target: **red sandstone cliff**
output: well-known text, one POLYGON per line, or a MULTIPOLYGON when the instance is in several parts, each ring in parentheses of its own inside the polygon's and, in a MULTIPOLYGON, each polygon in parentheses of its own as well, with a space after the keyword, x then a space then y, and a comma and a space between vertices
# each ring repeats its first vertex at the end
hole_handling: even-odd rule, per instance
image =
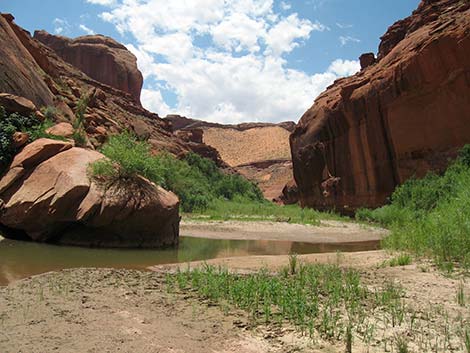
MULTIPOLYGON (((78 68, 65 61, 54 51, 47 46, 31 37, 30 33, 15 24, 13 15, 1 14, 0 19, 0 92, 10 93, 31 100, 38 108, 52 106, 56 108, 57 114, 56 118, 57 122, 73 120, 75 107, 82 96, 90 96, 90 101, 86 111, 84 124, 91 143, 98 148, 109 134, 121 132, 123 128, 134 131, 140 138, 147 139, 155 152, 164 151, 180 156, 193 151, 220 162, 220 157, 214 149, 204 144, 183 140, 174 135, 168 121, 160 119, 158 115, 145 110, 136 99, 140 94, 140 82, 138 91, 134 95, 128 94, 120 89, 92 78, 78 68)), ((133 66, 132 70, 137 70, 136 78, 142 77, 135 66, 135 59, 131 53, 124 54, 125 48, 112 40, 105 39, 108 49, 104 49, 106 58, 112 47, 120 51, 119 57, 130 57, 128 66, 133 66)), ((105 66, 108 59, 94 63, 94 70, 106 72, 105 66)), ((86 58, 88 51, 84 50, 80 54, 84 62, 89 62, 94 56, 86 58)), ((94 41, 94 37, 82 37, 78 42, 94 41)), ((65 39, 50 35, 60 42, 65 39)), ((102 42, 96 47, 105 46, 102 42)), ((46 33, 41 34, 46 39, 46 33)), ((103 37, 97 37, 101 41, 103 37)))
POLYGON ((140 103, 140 96, 143 83, 143 77, 140 71, 138 70, 136 57, 130 52, 123 45, 108 37, 100 35, 94 35, 84 36, 72 39, 66 37, 53 35, 43 31, 35 31, 34 38, 38 40, 52 49, 64 60, 82 71, 90 77, 98 81, 128 93, 134 98, 136 102, 140 103))
POLYGON ((375 207, 383 204, 396 186, 412 176, 422 177, 430 170, 440 171, 447 166, 449 158, 454 157, 457 150, 470 141, 470 2, 458 0, 425 0, 411 16, 393 25, 382 38, 376 63, 369 57, 362 57, 364 69, 354 76, 337 81, 316 99, 314 104, 302 117, 290 138, 295 179, 299 187, 301 205, 322 209, 353 210, 360 207, 375 207))

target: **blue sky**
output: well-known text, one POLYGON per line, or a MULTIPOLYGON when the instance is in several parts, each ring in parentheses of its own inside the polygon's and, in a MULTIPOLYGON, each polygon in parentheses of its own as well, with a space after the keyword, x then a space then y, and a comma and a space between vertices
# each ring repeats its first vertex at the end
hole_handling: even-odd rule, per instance
POLYGON ((393 22, 407 16, 417 7, 419 0, 227 0, 24 0, 0 0, 0 11, 13 13, 18 24, 32 32, 36 29, 44 29, 50 32, 71 37, 93 33, 108 35, 125 44, 138 58, 138 64, 145 78, 142 102, 145 107, 163 116, 169 113, 178 113, 196 118, 227 123, 246 121, 269 121, 298 120, 304 111, 310 107, 315 97, 338 77, 353 74, 358 68, 357 58, 362 53, 377 50, 379 38, 393 22))

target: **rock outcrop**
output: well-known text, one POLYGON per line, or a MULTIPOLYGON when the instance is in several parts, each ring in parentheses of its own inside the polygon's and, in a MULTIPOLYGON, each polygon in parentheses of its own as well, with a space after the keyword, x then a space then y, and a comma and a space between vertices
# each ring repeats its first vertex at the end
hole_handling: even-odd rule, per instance
POLYGON ((137 66, 137 59, 127 48, 113 39, 102 35, 92 35, 84 36, 72 39, 66 37, 53 35, 43 31, 35 31, 34 38, 38 40, 52 49, 64 60, 82 71, 95 80, 130 94, 136 101, 140 103, 140 96, 143 83, 143 77, 137 66))
POLYGON ((120 185, 118 181, 110 185, 101 185, 89 176, 89 164, 105 157, 96 151, 73 147, 69 142, 40 139, 28 145, 15 158, 9 170, 0 182, 0 197, 3 202, 0 214, 0 222, 6 229, 5 235, 15 234, 19 231, 23 232, 32 240, 44 242, 48 241, 71 245, 118 247, 156 247, 173 245, 178 242, 179 228, 178 197, 143 178, 120 185))
POLYGON ((15 24, 13 15, 7 14, 0 14, 0 91, 29 99, 38 108, 53 107, 56 123, 73 122, 75 110, 82 97, 87 97, 89 101, 84 118, 84 126, 90 142, 97 148, 106 141, 108 135, 121 132, 123 128, 134 131, 141 138, 147 139, 152 146, 155 153, 165 151, 180 157, 191 151, 198 152, 217 161, 218 156, 214 149, 204 144, 184 141, 173 134, 170 124, 166 120, 160 119, 158 115, 145 110, 136 99, 140 96, 140 72, 136 72, 135 59, 123 46, 105 37, 85 37, 75 40, 49 35, 43 32, 36 35, 46 42, 50 40, 52 45, 60 46, 60 42, 73 52, 74 48, 90 48, 81 50, 79 56, 84 63, 92 61, 93 56, 102 50, 104 59, 94 61, 93 66, 97 72, 107 73, 111 72, 118 88, 113 87, 113 83, 104 83, 88 75, 80 69, 64 60, 52 49, 31 37, 30 33, 15 24), (112 60, 111 64, 105 60, 112 60), (91 57, 86 57, 89 53, 91 57))
POLYGON ((470 141, 470 29, 470 2, 457 0, 424 0, 410 17, 393 25, 382 38, 376 64, 367 67, 355 76, 338 80, 317 98, 313 106, 304 114, 290 138, 295 176, 302 205, 322 209, 335 209, 346 212, 362 207, 376 207, 384 204, 396 186, 413 176, 421 177, 429 171, 440 171, 446 168, 449 158, 455 157, 457 150, 470 141))
POLYGON ((289 136, 296 125, 292 122, 285 122, 277 124, 267 123, 245 123, 234 125, 226 125, 191 119, 176 115, 171 115, 164 118, 170 121, 177 136, 189 141, 203 143, 212 147, 219 153, 221 158, 232 170, 257 184, 267 200, 281 202, 282 191, 286 184, 293 178, 289 142, 289 136))

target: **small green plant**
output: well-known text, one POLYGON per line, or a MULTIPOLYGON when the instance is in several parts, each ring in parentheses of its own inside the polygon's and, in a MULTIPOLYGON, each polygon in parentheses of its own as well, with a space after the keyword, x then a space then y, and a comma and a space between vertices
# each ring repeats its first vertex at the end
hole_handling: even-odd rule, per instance
POLYGON ((346 336, 346 346, 345 353, 352 353, 352 345, 353 337, 352 330, 352 326, 350 323, 347 327, 346 336))
POLYGON ((398 353, 409 353, 408 343, 406 339, 407 338, 405 338, 401 336, 395 336, 395 340, 396 348, 398 353))
POLYGON ((465 330, 464 337, 465 335, 464 339, 466 351, 468 353, 470 353, 470 328, 466 328, 465 330))
POLYGON ((458 286, 457 291, 456 297, 458 305, 463 307, 466 305, 464 284, 463 281, 460 281, 458 286))
POLYGON ((42 106, 41 111, 47 120, 53 121, 56 117, 58 113, 57 108, 56 108, 53 106, 46 106, 48 107, 43 107, 42 106))
POLYGON ((411 256, 408 254, 403 253, 393 258, 388 261, 390 267, 403 266, 405 266, 411 264, 412 260, 411 256))
POLYGON ((85 131, 84 122, 84 116, 89 103, 90 97, 88 94, 82 94, 81 98, 78 101, 76 108, 75 114, 75 118, 72 123, 74 130, 72 137, 76 145, 84 147, 87 142, 87 136, 85 131))
POLYGON ((298 255, 296 254, 290 254, 289 257, 289 271, 291 275, 295 275, 297 271, 298 265, 298 255))

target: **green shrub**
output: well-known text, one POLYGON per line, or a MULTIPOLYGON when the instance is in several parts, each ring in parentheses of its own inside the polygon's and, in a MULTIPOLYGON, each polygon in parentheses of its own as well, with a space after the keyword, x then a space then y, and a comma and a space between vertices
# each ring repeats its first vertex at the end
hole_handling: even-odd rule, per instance
POLYGON ((397 188, 391 198, 391 204, 375 210, 359 210, 355 216, 361 220, 377 222, 391 228, 391 235, 384 240, 384 245, 391 248, 411 251, 421 255, 432 256, 442 268, 450 269, 456 264, 466 267, 470 267, 470 145, 466 145, 461 151, 457 159, 447 170, 443 175, 429 174, 421 180, 412 179, 397 188))
POLYGON ((47 120, 54 120, 56 116, 58 113, 57 108, 56 108, 53 106, 42 107, 41 111, 47 120))
POLYGON ((150 146, 147 142, 139 141, 128 132, 110 137, 109 141, 103 146, 101 152, 109 159, 96 162, 91 166, 91 174, 96 177, 104 177, 108 179, 132 179, 139 174, 169 190, 175 192, 180 198, 182 211, 187 212, 199 211, 207 209, 209 205, 219 199, 232 200, 238 197, 248 200, 259 202, 263 200, 260 190, 252 183, 239 176, 233 175, 226 175, 220 171, 214 162, 190 152, 182 161, 168 154, 152 155, 150 146))
POLYGON ((40 121, 33 115, 26 117, 17 113, 7 114, 4 108, 0 106, 0 170, 3 171, 9 164, 17 151, 13 143, 13 136, 15 132, 25 132, 29 133, 41 125, 40 121))

